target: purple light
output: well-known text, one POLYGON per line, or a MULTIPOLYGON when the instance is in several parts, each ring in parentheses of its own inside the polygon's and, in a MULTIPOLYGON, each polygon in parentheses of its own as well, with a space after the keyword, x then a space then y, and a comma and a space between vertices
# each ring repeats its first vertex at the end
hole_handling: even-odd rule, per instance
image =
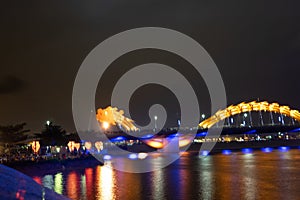
POLYGON ((230 155, 232 153, 231 150, 224 150, 223 149, 222 154, 226 155, 230 155))

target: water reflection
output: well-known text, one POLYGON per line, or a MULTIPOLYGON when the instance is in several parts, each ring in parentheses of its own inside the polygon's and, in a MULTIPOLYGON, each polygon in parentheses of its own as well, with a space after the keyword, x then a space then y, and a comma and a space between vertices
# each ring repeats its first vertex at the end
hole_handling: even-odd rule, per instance
POLYGON ((199 179, 200 179, 202 189, 201 192, 201 199, 212 199, 214 193, 213 180, 213 171, 212 158, 211 156, 207 156, 205 157, 201 157, 201 162, 202 160, 200 167, 200 175, 199 179))
POLYGON ((63 190, 63 178, 62 173, 57 173, 54 178, 54 191, 59 194, 62 194, 63 190))
POLYGON ((102 167, 98 166, 96 168, 96 175, 95 179, 96 189, 96 197, 97 199, 106 200, 112 200, 116 199, 115 184, 115 179, 113 169, 107 166, 102 167))
MULTIPOLYGON (((184 154, 180 159, 168 167, 148 173, 138 174, 125 173, 112 169, 110 165, 106 166, 97 166, 89 168, 74 170, 68 170, 42 176, 32 175, 35 181, 57 192, 65 195, 72 199, 85 199, 90 200, 99 199, 103 200, 110 199, 181 199, 276 199, 296 199, 300 196, 300 192, 297 187, 300 180, 300 150, 275 150, 266 152, 262 151, 252 151, 246 150, 238 152, 231 152, 231 154, 218 154, 204 157, 192 156, 188 154, 184 154)), ((155 162, 161 162, 159 157, 155 162)), ((151 163, 155 165, 158 163, 151 163)))
POLYGON ((165 180, 163 175, 163 171, 161 170, 157 170, 152 173, 153 175, 152 181, 151 183, 153 198, 154 200, 158 200, 163 199, 165 192, 164 193, 165 185, 165 180))
POLYGON ((73 171, 68 174, 67 183, 67 196, 72 199, 79 199, 78 196, 79 189, 78 185, 79 187, 78 173, 77 173, 74 171, 73 171))
POLYGON ((258 198, 256 196, 257 193, 256 188, 257 184, 256 181, 256 175, 255 160, 253 154, 246 154, 245 156, 244 154, 242 161, 243 161, 241 173, 243 174, 242 184, 243 182, 242 188, 243 188, 242 192, 244 195, 243 199, 253 200, 258 198))

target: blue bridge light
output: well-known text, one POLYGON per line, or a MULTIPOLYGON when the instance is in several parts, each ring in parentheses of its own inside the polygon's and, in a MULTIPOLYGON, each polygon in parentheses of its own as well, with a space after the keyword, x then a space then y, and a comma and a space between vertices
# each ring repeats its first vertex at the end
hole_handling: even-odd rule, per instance
POLYGON ((282 152, 287 152, 290 148, 285 146, 281 146, 280 148, 279 146, 279 151, 282 152))
POLYGON ((227 155, 229 155, 233 152, 230 150, 224 150, 223 149, 222 154, 227 155))
POLYGON ((257 132, 256 130, 252 130, 245 132, 245 134, 253 134, 257 132))
POLYGON ((243 148, 242 151, 244 154, 252 154, 253 153, 253 149, 249 148, 243 148))
POLYGON ((202 156, 208 156, 209 155, 209 151, 203 150, 205 151, 201 151, 200 154, 202 156))
POLYGON ((263 148, 261 150, 266 153, 269 153, 273 151, 273 148, 267 147, 263 148))
POLYGON ((202 133, 197 133, 196 135, 197 137, 206 136, 207 134, 207 132, 200 132, 202 133))
POLYGON ((113 142, 118 142, 126 140, 126 138, 122 136, 117 137, 110 140, 113 142))
POLYGON ((149 139, 153 137, 155 135, 151 134, 148 134, 143 136, 142 135, 141 139, 149 139))

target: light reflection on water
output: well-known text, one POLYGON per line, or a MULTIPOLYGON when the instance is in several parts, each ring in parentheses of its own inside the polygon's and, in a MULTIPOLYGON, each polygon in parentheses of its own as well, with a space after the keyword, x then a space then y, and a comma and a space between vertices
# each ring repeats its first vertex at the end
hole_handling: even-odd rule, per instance
POLYGON ((266 153, 262 151, 254 151, 250 154, 241 152, 233 152, 229 155, 218 154, 204 157, 200 157, 194 155, 184 154, 181 158, 171 165, 163 169, 149 173, 137 174, 133 174, 116 171, 109 166, 97 166, 89 168, 63 171, 52 174, 45 172, 43 176, 36 175, 34 171, 30 174, 36 181, 57 192, 65 195, 72 199, 126 199, 215 199, 297 199, 300 195, 300 191, 298 188, 300 181, 300 150, 296 149, 287 151, 274 151, 266 153))

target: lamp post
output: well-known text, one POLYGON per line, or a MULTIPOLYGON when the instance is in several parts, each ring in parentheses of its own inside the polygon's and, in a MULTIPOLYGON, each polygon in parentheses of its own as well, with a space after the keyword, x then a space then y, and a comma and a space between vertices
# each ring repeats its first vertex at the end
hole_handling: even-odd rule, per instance
POLYGON ((155 132, 157 128, 157 122, 156 124, 158 117, 156 116, 154 116, 155 124, 155 132))
POLYGON ((244 126, 246 126, 246 120, 248 116, 248 114, 246 113, 244 113, 243 122, 244 126))

